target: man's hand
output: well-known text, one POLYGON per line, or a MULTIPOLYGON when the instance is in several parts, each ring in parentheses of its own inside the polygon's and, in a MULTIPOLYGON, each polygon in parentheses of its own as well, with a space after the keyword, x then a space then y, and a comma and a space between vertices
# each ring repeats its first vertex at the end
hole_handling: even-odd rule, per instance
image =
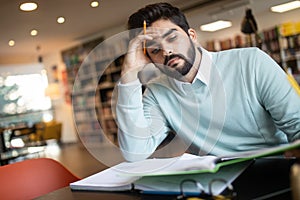
POLYGON ((148 57, 144 54, 143 49, 143 42, 146 40, 150 40, 153 38, 152 37, 148 35, 144 35, 141 33, 131 40, 129 44, 128 51, 125 57, 122 69, 122 71, 121 76, 122 74, 121 83, 123 84, 131 82, 137 79, 138 77, 138 72, 142 70, 145 66, 146 64, 150 63, 150 61, 148 57))
POLYGON ((284 154, 285 157, 289 158, 293 157, 300 158, 300 149, 291 149, 293 150, 286 151, 284 154))

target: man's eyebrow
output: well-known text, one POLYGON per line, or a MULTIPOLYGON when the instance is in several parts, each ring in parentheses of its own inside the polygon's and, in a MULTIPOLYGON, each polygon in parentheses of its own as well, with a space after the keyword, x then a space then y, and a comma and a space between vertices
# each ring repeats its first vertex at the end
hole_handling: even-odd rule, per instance
POLYGON ((164 34, 163 34, 162 38, 165 38, 166 37, 175 31, 177 31, 177 29, 175 28, 173 28, 169 30, 164 34))
MULTIPOLYGON (((165 38, 166 37, 175 31, 178 31, 176 30, 178 29, 174 28, 169 30, 161 36, 163 37, 161 38, 165 38)), ((146 46, 149 47, 156 44, 157 42, 154 40, 149 40, 151 41, 147 41, 146 46)))

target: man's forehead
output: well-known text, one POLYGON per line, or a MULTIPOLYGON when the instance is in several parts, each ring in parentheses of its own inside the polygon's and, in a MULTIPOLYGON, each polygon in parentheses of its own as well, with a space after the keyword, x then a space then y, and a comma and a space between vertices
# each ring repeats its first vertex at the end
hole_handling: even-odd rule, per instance
POLYGON ((173 34, 174 33, 180 37, 181 34, 184 38, 186 36, 185 32, 182 32, 176 28, 165 28, 161 29, 160 27, 160 29, 154 28, 154 29, 150 27, 149 26, 149 31, 147 28, 146 33, 150 35, 155 39, 163 39, 169 37, 167 36, 172 36, 173 34))
POLYGON ((150 34, 151 33, 156 34, 154 33, 159 34, 163 35, 163 34, 168 32, 171 29, 176 30, 176 33, 182 33, 184 36, 185 32, 180 26, 179 26, 168 19, 160 19, 154 22, 148 27, 147 26, 146 32, 150 34))
POLYGON ((148 34, 153 34, 151 33, 155 34, 156 33, 162 34, 172 31, 170 32, 177 31, 177 29, 175 28, 168 28, 152 27, 147 27, 147 28, 146 30, 148 34))
POLYGON ((183 34, 179 32, 176 28, 171 28, 173 29, 168 29, 160 30, 158 33, 157 30, 153 30, 153 32, 147 32, 147 34, 150 34, 153 38, 153 40, 150 40, 146 42, 147 47, 152 47, 150 46, 155 45, 159 43, 170 36, 172 37, 172 36, 175 31, 177 36, 177 33, 183 34))

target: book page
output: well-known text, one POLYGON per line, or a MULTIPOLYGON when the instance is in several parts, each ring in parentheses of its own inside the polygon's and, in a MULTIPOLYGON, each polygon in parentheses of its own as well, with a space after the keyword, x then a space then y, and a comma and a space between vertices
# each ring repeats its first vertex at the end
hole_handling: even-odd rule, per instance
POLYGON ((116 191, 120 190, 121 191, 126 190, 130 190, 131 188, 131 184, 135 181, 139 179, 141 177, 127 176, 120 176, 120 173, 112 168, 110 168, 105 170, 78 181, 70 184, 71 189, 78 190, 97 190, 102 191, 100 190, 107 191, 116 191))
POLYGON ((220 160, 218 161, 223 161, 235 159, 246 158, 244 159, 251 158, 249 159, 263 157, 281 154, 288 150, 298 148, 300 148, 300 140, 297 140, 291 143, 285 144, 284 144, 273 147, 260 149, 251 151, 247 151, 239 153, 236 153, 225 156, 220 157, 220 160))
POLYGON ((263 157, 272 155, 282 153, 287 150, 295 148, 300 147, 300 139, 292 143, 281 145, 270 148, 261 149, 253 151, 248 151, 242 152, 219 158, 215 156, 198 156, 186 153, 181 156, 172 158, 155 159, 148 159, 141 161, 131 163, 125 162, 114 167, 122 173, 131 176, 154 176, 161 175, 184 174, 193 174, 209 172, 214 173, 218 171, 220 167, 241 162, 248 160, 251 160, 255 158, 263 157))
POLYGON ((186 153, 181 156, 172 158, 158 158, 148 159, 141 161, 135 162, 129 163, 131 162, 125 162, 120 164, 112 167, 121 173, 131 176, 148 176, 162 175, 173 174, 177 172, 181 172, 199 170, 212 170, 215 166, 215 162, 218 158, 214 156, 198 156, 186 153))
POLYGON ((219 158, 212 156, 205 156, 201 157, 189 154, 184 154, 179 157, 169 158, 165 158, 149 159, 137 162, 124 162, 110 168, 88 177, 76 182, 70 184, 71 189, 78 190, 95 190, 112 191, 131 190, 131 184, 143 176, 153 176, 158 175, 173 174, 177 171, 184 171, 204 169, 211 169, 215 167, 215 161, 219 158))
POLYGON ((267 149, 264 149, 257 151, 246 152, 238 155, 231 155, 233 159, 219 162, 220 158, 213 156, 198 156, 186 153, 181 156, 172 158, 166 158, 148 159, 136 162, 124 162, 108 169, 71 184, 69 186, 73 189, 99 190, 110 191, 130 190, 132 183, 136 182, 141 187, 150 191, 160 189, 169 190, 169 188, 162 188, 162 187, 166 180, 169 184, 165 187, 172 187, 174 181, 178 184, 178 177, 183 178, 189 176, 197 178, 200 182, 205 184, 205 177, 209 177, 218 176, 213 174, 223 173, 223 169, 230 167, 233 171, 231 174, 221 174, 220 177, 225 177, 228 175, 228 181, 234 178, 238 171, 236 167, 241 165, 256 158, 282 153, 287 150, 300 147, 300 142, 299 140, 292 143, 267 149), (143 178, 139 180, 142 176, 143 178))

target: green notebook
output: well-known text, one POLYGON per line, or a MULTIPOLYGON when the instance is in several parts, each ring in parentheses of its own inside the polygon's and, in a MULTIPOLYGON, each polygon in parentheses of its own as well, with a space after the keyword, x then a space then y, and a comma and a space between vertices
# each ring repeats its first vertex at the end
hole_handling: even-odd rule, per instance
POLYGON ((221 167, 237 163, 262 157, 266 157, 271 156, 282 154, 286 151, 291 149, 300 148, 300 140, 295 141, 295 142, 274 147, 252 151, 248 151, 234 154, 227 156, 220 157, 214 156, 198 156, 185 153, 181 156, 172 158, 156 159, 149 159, 132 163, 125 162, 118 165, 114 167, 118 170, 129 176, 149 176, 183 174, 188 174, 207 173, 205 172, 213 173, 217 172, 221 167))
MULTIPOLYGON (((292 143, 272 148, 264 149, 257 151, 250 151, 239 154, 232 155, 228 157, 204 156, 198 156, 185 153, 182 156, 170 158, 147 159, 142 161, 134 162, 123 162, 119 164, 93 175, 76 182, 70 184, 71 189, 76 190, 116 191, 122 191, 136 189, 145 192, 157 192, 161 194, 179 194, 179 182, 188 178, 195 178, 205 186, 206 188, 210 180, 217 177, 223 178, 229 183, 230 183, 243 172, 252 161, 257 158, 271 156, 281 154, 286 151, 291 149, 300 148, 300 140, 292 143)), ((222 184, 218 189, 216 193, 220 193, 225 188, 226 184, 222 184)))

